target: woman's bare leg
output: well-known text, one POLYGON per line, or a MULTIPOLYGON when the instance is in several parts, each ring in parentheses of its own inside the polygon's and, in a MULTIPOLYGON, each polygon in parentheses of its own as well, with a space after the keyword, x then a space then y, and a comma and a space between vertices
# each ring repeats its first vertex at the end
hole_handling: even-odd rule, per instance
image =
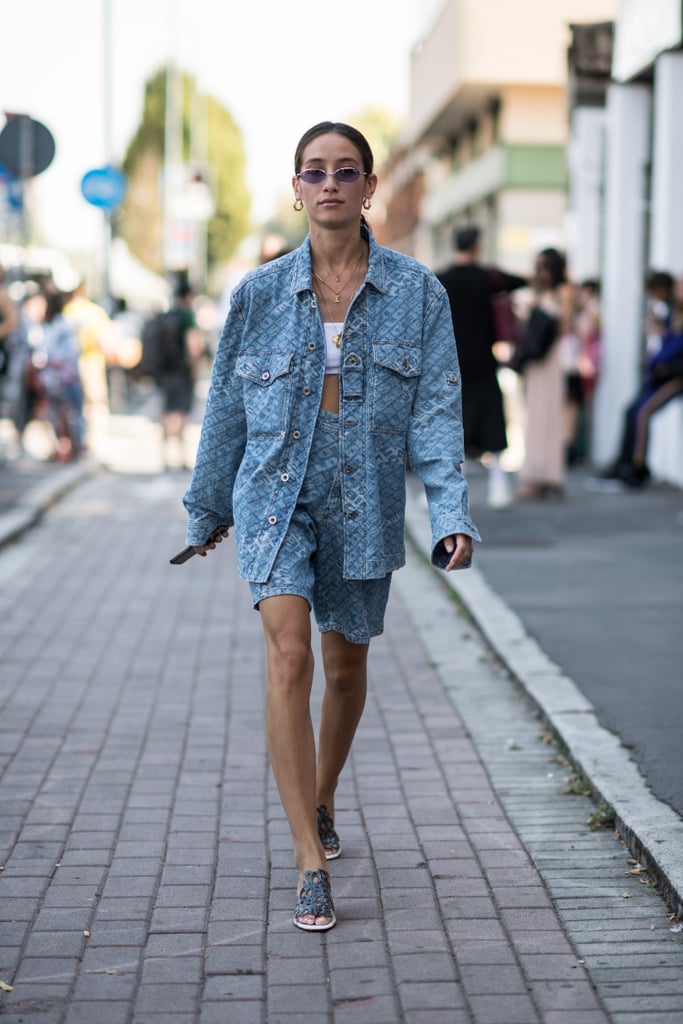
MULTIPOLYGON (((315 741, 310 709, 310 701, 314 664, 310 641, 310 615, 307 603, 302 597, 284 595, 263 599, 259 605, 266 641, 268 672, 266 700, 266 732, 269 755, 275 779, 292 834, 296 864, 300 875, 300 885, 305 871, 317 871, 326 867, 325 854, 318 835, 315 811, 316 788, 315 741)), ((304 923, 324 924, 328 918, 302 917, 304 923)))
POLYGON ((350 643, 341 633, 330 631, 322 634, 321 640, 325 681, 318 749, 316 806, 323 804, 327 807, 330 817, 334 818, 334 796, 339 777, 348 757, 354 737, 364 709, 367 691, 367 660, 369 644, 350 643))
POLYGON ((679 393, 683 384, 683 379, 675 378, 663 384, 639 410, 636 423, 636 436, 632 460, 634 465, 641 466, 645 464, 648 446, 650 421, 652 417, 658 410, 679 393))

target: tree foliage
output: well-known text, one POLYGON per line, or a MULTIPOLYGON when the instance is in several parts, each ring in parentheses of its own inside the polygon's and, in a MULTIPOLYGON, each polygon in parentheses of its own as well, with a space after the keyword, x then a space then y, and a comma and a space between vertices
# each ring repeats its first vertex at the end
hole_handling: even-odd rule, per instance
MULTIPOLYGON (((246 157, 241 134, 230 113, 212 96, 201 97, 203 125, 193 124, 192 118, 197 109, 197 89, 195 79, 188 74, 178 72, 181 76, 182 105, 180 153, 181 161, 191 167, 192 131, 205 132, 205 153, 200 170, 207 176, 215 205, 214 213, 207 223, 207 264, 209 269, 226 262, 233 256, 249 229, 250 198, 246 185, 246 157)), ((116 228, 136 257, 155 272, 163 272, 163 173, 165 137, 167 71, 163 67, 146 82, 142 119, 126 151, 123 168, 128 180, 128 192, 116 220, 116 228)))
POLYGON ((375 162, 375 170, 380 169, 386 160, 403 127, 403 121, 389 110, 380 106, 369 105, 349 119, 350 123, 360 131, 367 139, 373 151, 375 162))

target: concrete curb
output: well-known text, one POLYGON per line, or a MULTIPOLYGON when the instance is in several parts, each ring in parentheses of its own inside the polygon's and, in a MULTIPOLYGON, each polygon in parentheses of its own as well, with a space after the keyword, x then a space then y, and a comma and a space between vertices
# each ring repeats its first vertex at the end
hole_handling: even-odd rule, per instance
MULTIPOLYGON (((671 807, 655 797, 618 737, 599 724, 592 705, 573 682, 543 651, 525 629, 521 620, 491 588, 475 566, 467 571, 438 575, 463 603, 491 647, 534 703, 566 749, 571 762, 589 779, 594 792, 614 809, 618 828, 633 854, 651 871, 672 909, 680 916, 683 912, 683 822, 671 807)), ((428 517, 419 497, 409 491, 407 496, 406 519, 408 536, 415 549, 430 561, 431 533, 428 517)))
POLYGON ((54 475, 35 485, 22 496, 12 509, 0 516, 0 549, 16 540, 25 532, 37 524, 47 510, 64 496, 85 480, 91 478, 103 470, 98 462, 84 462, 76 464, 63 466, 54 475))

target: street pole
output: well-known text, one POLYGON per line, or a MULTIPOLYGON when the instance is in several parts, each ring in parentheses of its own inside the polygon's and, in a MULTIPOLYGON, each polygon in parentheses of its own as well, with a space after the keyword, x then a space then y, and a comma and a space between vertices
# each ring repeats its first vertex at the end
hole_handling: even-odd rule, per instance
POLYGON ((173 208, 173 203, 179 187, 179 177, 182 166, 182 140, 183 106, 182 78, 176 66, 176 58, 177 10, 175 0, 168 0, 168 50, 166 74, 163 173, 162 248, 161 263, 164 273, 177 269, 175 256, 177 239, 176 221, 173 208))
MULTIPOLYGON (((112 17, 111 0, 103 0, 103 85, 104 89, 103 116, 105 162, 105 166, 111 166, 113 162, 112 101, 112 17)), ((109 304, 112 289, 111 280, 112 217, 112 209, 103 209, 103 216, 104 220, 103 285, 102 289, 105 302, 109 304)))
POLYGON ((33 127, 31 119, 28 115, 19 114, 19 157, 20 173, 19 177, 21 192, 21 245, 24 249, 31 243, 32 235, 31 212, 29 208, 30 198, 29 183, 34 175, 33 156, 33 127))
MULTIPOLYGON (((208 163, 208 106, 207 97, 198 90, 195 85, 192 97, 192 106, 190 126, 191 163, 197 174, 197 168, 205 176, 208 163)), ((198 289, 203 291, 206 286, 207 268, 207 220, 203 218, 197 218, 194 223, 194 233, 195 252, 194 267, 195 284, 198 289)))

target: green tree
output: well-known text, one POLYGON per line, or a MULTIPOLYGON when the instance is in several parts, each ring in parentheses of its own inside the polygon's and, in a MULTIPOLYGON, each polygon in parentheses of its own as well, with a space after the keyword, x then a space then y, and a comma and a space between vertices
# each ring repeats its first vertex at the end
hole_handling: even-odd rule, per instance
MULTIPOLYGON (((143 263, 158 273, 163 272, 163 200, 162 187, 164 156, 167 74, 163 67, 146 82, 142 119, 127 149, 123 164, 128 181, 127 195, 116 218, 116 230, 124 238, 133 254, 143 263)), ((202 99, 204 105, 201 130, 206 132, 205 167, 215 205, 214 213, 207 223, 207 264, 209 270, 229 260, 250 229, 250 198, 245 179, 246 157, 241 134, 230 113, 211 95, 202 99)), ((180 72, 182 97, 181 160, 190 165, 193 126, 200 131, 200 126, 192 124, 192 111, 197 109, 195 78, 180 72)))
POLYGON ((375 162, 375 170, 379 169, 386 160, 403 127, 403 121, 389 110, 380 106, 369 105, 349 119, 349 123, 360 130, 367 139, 373 151, 375 162))

